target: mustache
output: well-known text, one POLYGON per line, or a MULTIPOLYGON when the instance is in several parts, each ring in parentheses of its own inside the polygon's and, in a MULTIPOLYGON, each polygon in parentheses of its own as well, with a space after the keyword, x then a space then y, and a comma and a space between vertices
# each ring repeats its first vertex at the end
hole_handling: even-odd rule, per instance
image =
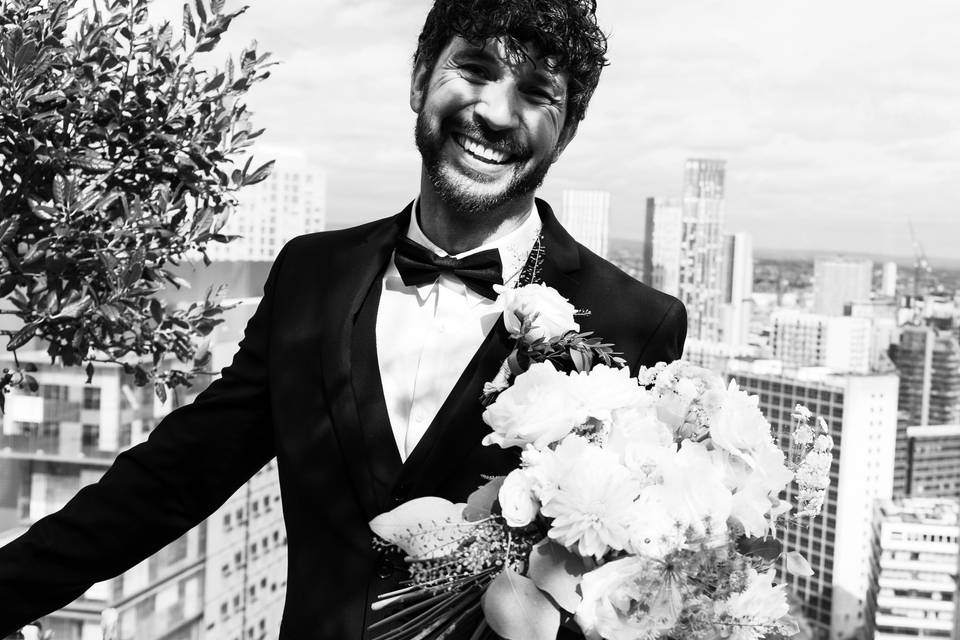
POLYGON ((481 121, 475 119, 455 122, 451 128, 479 142, 487 147, 509 155, 524 158, 529 157, 529 146, 512 131, 498 131, 491 128, 481 121))

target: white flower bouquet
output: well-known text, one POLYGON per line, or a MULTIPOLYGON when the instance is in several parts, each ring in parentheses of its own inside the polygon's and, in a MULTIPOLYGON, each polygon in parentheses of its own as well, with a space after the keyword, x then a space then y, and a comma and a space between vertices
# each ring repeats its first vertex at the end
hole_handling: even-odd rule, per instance
POLYGON ((504 291, 504 321, 517 346, 484 393, 484 420, 491 428, 484 445, 522 448, 519 466, 505 477, 491 478, 461 505, 433 497, 414 499, 370 522, 378 544, 398 548, 406 557, 410 577, 405 588, 381 596, 375 607, 398 609, 373 626, 383 640, 442 638, 466 626, 477 640, 494 633, 510 640, 554 640, 561 625, 577 628, 590 640, 636 640, 674 638, 754 640, 773 632, 792 635, 798 627, 790 617, 784 585, 774 585, 774 566, 783 556, 790 571, 810 575, 810 566, 797 551, 786 551, 777 536, 779 521, 817 515, 828 483, 833 444, 822 420, 811 426, 811 413, 798 405, 789 457, 777 446, 755 398, 705 369, 680 361, 642 369, 634 379, 608 344, 579 330, 573 307, 555 291, 540 284, 504 291), (795 507, 779 497, 794 482, 799 501, 795 507))

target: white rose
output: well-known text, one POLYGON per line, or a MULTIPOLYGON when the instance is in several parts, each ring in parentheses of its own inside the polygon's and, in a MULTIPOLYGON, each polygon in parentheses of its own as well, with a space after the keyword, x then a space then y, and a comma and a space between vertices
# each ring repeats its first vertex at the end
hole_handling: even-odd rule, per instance
POLYGON ((530 284, 516 289, 498 288, 503 306, 503 319, 508 332, 515 338, 521 337, 529 344, 541 339, 548 340, 561 337, 570 331, 579 331, 579 325, 574 319, 575 308, 553 288, 540 284, 530 284), (524 333, 525 320, 529 325, 524 333))
POLYGON ((758 398, 740 390, 735 380, 731 381, 719 409, 711 418, 709 427, 711 440, 718 446, 737 455, 742 455, 772 441, 771 429, 758 407, 758 398))
POLYGON ((494 430, 482 440, 484 445, 496 444, 503 448, 533 444, 536 448, 541 449, 561 439, 586 420, 584 408, 570 391, 570 378, 557 370, 548 362, 534 364, 525 372, 519 375, 512 386, 502 392, 495 401, 483 413, 483 421, 494 430))
POLYGON ((539 503, 533 495, 531 478, 521 469, 515 469, 505 478, 498 495, 502 514, 508 525, 512 527, 523 527, 531 523, 539 511, 539 503))
POLYGON ((588 372, 574 372, 570 373, 572 391, 582 404, 587 408, 588 416, 606 422, 610 421, 614 410, 630 407, 642 401, 646 393, 631 376, 627 368, 615 368, 600 364, 594 367, 588 372))

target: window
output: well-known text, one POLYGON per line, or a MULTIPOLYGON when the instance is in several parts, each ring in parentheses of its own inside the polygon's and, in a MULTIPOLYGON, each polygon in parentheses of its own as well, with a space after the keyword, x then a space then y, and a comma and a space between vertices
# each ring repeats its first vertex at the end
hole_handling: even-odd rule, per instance
POLYGON ((83 424, 82 427, 81 443, 83 447, 94 448, 98 448, 100 441, 100 432, 99 425, 93 424, 83 424))
POLYGON ((101 401, 101 389, 98 387, 83 387, 83 400, 82 405, 83 409, 92 410, 99 410, 101 401))

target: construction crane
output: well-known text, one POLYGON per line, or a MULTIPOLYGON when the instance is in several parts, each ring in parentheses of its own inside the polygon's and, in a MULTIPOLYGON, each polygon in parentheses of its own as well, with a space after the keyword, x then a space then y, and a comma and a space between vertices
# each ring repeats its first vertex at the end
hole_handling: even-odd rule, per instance
POLYGON ((936 293, 943 293, 943 285, 939 282, 930 265, 924 249, 918 238, 911 218, 908 217, 908 224, 910 232, 914 255, 914 298, 918 298, 931 289, 936 293), (931 286, 925 291, 921 291, 921 284, 922 280, 928 281, 931 286))

